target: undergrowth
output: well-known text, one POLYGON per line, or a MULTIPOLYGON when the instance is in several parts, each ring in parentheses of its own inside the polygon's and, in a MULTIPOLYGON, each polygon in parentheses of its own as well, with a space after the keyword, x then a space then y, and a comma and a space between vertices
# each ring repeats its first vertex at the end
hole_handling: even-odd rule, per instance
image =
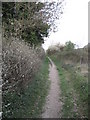
POLYGON ((48 68, 49 67, 48 64, 48 60, 47 57, 44 61, 44 62, 40 70, 41 71, 38 71, 35 75, 33 79, 28 85, 28 86, 25 90, 24 89, 20 95, 18 93, 14 92, 15 93, 10 92, 5 96, 3 98, 4 103, 3 110, 3 118, 35 118, 39 117, 40 112, 41 113, 43 105, 45 102, 45 98, 48 92, 49 85, 48 74, 49 73, 48 68), (6 104, 7 106, 4 105, 6 104))

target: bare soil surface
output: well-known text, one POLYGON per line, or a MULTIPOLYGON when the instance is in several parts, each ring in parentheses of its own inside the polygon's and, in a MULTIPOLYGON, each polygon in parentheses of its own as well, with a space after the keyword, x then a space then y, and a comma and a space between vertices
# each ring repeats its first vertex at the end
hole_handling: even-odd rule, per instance
POLYGON ((49 93, 46 99, 46 103, 43 109, 42 118, 60 118, 61 117, 61 113, 62 103, 60 100, 60 87, 59 83, 60 85, 59 79, 58 72, 55 65, 49 57, 50 63, 49 71, 50 69, 49 77, 50 81, 51 81, 49 93))

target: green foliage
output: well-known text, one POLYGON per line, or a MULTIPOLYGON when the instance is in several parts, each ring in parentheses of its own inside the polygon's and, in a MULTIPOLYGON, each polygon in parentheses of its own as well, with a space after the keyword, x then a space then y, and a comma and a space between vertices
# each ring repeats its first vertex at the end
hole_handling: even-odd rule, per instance
POLYGON ((1 20, 8 22, 10 22, 8 21, 14 17, 15 10, 14 12, 14 9, 15 3, 14 2, 8 3, 9 2, 5 2, 1 5, 3 5, 2 8, 3 19, 1 20))
POLYGON ((10 3, 6 2, 2 4, 2 8, 3 18, 2 17, 3 25, 3 29, 5 30, 4 32, 4 36, 10 37, 11 36, 16 37, 20 39, 22 39, 29 43, 30 43, 31 47, 32 45, 36 45, 35 46, 44 42, 43 37, 46 37, 48 34, 48 29, 51 27, 46 23, 45 23, 43 19, 41 18, 43 17, 38 17, 40 13, 39 11, 44 8, 44 3, 40 3, 40 2, 36 4, 36 2, 16 2, 16 3, 14 2, 10 3))
POLYGON ((40 2, 3 2, 2 5, 2 11, 3 15, 2 19, 4 32, 4 37, 7 37, 8 40, 8 37, 12 36, 20 39, 24 39, 24 40, 32 45, 34 44, 35 46, 44 42, 43 37, 47 37, 48 35, 49 30, 52 30, 53 28, 54 32, 56 27, 54 21, 59 18, 59 14, 62 14, 62 9, 60 8, 64 6, 62 5, 63 1, 62 2, 60 2, 62 1, 58 2, 40 2))
POLYGON ((27 28, 25 30, 22 31, 22 35, 21 36, 22 36, 22 38, 27 42, 30 43, 30 45, 33 45, 34 44, 34 45, 37 45, 43 43, 44 42, 43 37, 47 37, 48 33, 49 26, 46 24, 43 23, 42 24, 41 23, 39 24, 39 23, 36 26, 32 28, 27 28), (40 24, 41 24, 41 25, 40 24))
POLYGON ((64 50, 69 51, 74 49, 75 48, 75 44, 70 41, 69 41, 65 43, 65 47, 64 50))
POLYGON ((47 54, 51 55, 59 53, 57 54, 63 54, 61 55, 65 54, 63 55, 67 54, 71 54, 70 55, 73 53, 74 53, 75 48, 75 44, 70 41, 69 41, 64 44, 66 45, 62 45, 59 43, 55 45, 52 45, 48 48, 47 53, 47 54))

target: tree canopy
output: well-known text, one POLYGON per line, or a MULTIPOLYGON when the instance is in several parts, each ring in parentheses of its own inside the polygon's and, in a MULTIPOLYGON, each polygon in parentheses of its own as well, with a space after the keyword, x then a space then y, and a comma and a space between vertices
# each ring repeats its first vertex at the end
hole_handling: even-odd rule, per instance
POLYGON ((70 41, 69 41, 65 43, 65 45, 64 49, 68 51, 71 50, 73 50, 75 48, 75 44, 70 41))
MULTIPOLYGON (((60 9, 57 9, 58 5, 60 7, 62 2, 54 3, 56 2, 50 2, 52 3, 46 2, 45 3, 39 2, 3 2, 2 5, 2 12, 3 16, 2 19, 4 31, 4 37, 8 37, 12 36, 23 40, 29 43, 31 44, 29 45, 35 45, 40 44, 44 42, 44 40, 43 38, 48 36, 49 30, 52 27, 50 26, 54 26, 54 23, 55 19, 58 19, 58 12, 56 12, 56 8, 58 11, 60 9)), ((60 12, 61 14, 61 11, 60 12)))

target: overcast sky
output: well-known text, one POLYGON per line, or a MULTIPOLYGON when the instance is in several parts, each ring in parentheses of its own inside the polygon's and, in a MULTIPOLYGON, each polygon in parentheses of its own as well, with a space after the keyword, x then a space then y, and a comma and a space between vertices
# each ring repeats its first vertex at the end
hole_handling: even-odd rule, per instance
POLYGON ((80 47, 82 47, 86 45, 87 45, 88 41, 88 0, 66 0, 66 4, 64 8, 64 12, 61 19, 57 22, 60 22, 60 24, 58 24, 58 31, 55 33, 51 33, 51 34, 48 39, 47 37, 46 40, 43 46, 45 50, 46 49, 50 46, 50 45, 55 44, 59 42, 62 44, 66 43, 65 42, 70 40, 71 41, 76 44, 80 47))

